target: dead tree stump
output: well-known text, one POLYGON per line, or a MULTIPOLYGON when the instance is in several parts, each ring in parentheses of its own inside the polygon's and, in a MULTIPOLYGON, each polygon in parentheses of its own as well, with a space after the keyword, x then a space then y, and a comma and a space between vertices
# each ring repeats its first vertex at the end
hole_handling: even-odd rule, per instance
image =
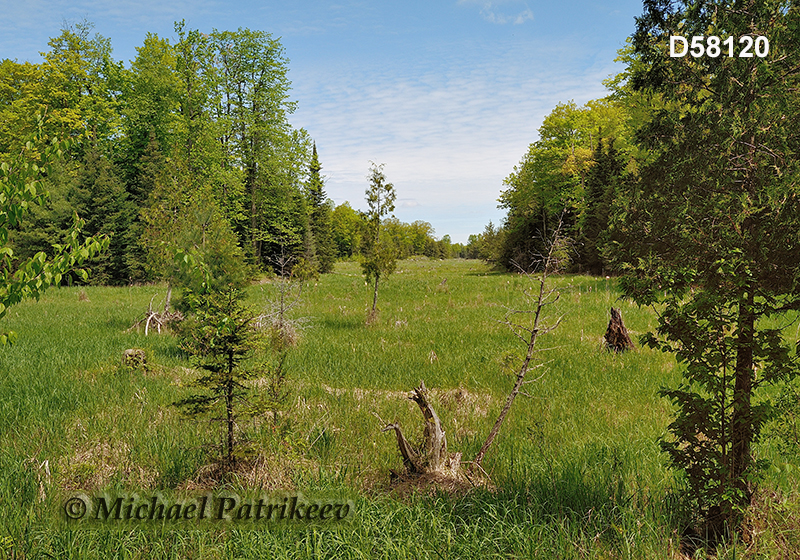
POLYGON ((381 431, 385 432, 391 430, 395 431, 399 450, 408 475, 434 474, 441 474, 453 476, 457 476, 460 468, 461 458, 461 453, 448 454, 447 449, 446 436, 438 416, 429 402, 427 396, 427 389, 422 381, 420 385, 410 394, 409 399, 414 401, 419 407, 423 415, 425 423, 422 442, 418 449, 413 447, 406 439, 398 423, 387 424, 381 431))
POLYGON ((607 348, 617 353, 632 349, 634 346, 632 341, 623 322, 620 311, 612 307, 610 310, 611 319, 604 337, 607 348))
POLYGON ((142 369, 146 369, 147 365, 147 358, 144 350, 136 348, 126 349, 123 353, 122 364, 124 368, 131 370, 142 369))

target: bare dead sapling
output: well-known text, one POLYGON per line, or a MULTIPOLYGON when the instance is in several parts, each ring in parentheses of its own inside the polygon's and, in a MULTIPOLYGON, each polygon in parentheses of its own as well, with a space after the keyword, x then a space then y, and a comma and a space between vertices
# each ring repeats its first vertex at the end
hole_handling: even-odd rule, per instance
POLYGON ((302 279, 296 275, 294 270, 295 258, 286 254, 282 245, 280 254, 272 259, 276 275, 273 283, 276 289, 274 295, 268 301, 265 312, 257 317, 255 322, 256 328, 267 329, 274 350, 281 351, 294 346, 298 343, 302 327, 307 318, 292 318, 293 311, 300 304, 301 300, 303 285, 302 279))
POLYGON ((557 290, 547 287, 548 277, 561 271, 568 262, 569 250, 569 241, 561 236, 562 221, 546 244, 547 253, 535 256, 533 266, 525 267, 516 264, 521 273, 538 285, 534 291, 524 288, 523 293, 526 300, 532 303, 532 308, 523 310, 508 309, 502 323, 508 326, 527 348, 525 357, 516 373, 514 384, 498 417, 473 462, 473 466, 482 470, 483 459, 497 436, 518 394, 529 396, 523 389, 524 385, 538 381, 541 377, 534 379, 527 379, 528 373, 533 369, 544 367, 545 363, 532 364, 534 353, 541 350, 535 347, 539 337, 556 329, 561 321, 561 317, 549 326, 543 326, 542 321, 545 308, 555 304, 561 296, 557 290), (514 318, 520 316, 532 317, 531 321, 517 322, 514 318), (532 273, 527 270, 539 270, 532 273))
POLYGON ((259 393, 254 405, 261 412, 271 415, 273 429, 288 430, 288 424, 282 421, 283 414, 289 406, 290 391, 286 360, 289 351, 300 342, 300 332, 308 318, 302 317, 294 317, 294 311, 300 303, 303 289, 304 272, 303 263, 286 253, 283 243, 280 254, 271 259, 276 276, 272 283, 275 289, 267 303, 264 313, 255 318, 255 327, 268 333, 267 337, 272 355, 265 355, 259 368, 263 375, 258 381, 259 393))
POLYGON ((153 307, 153 301, 157 294, 154 294, 149 303, 148 308, 143 317, 138 320, 129 328, 127 332, 135 330, 138 332, 139 327, 144 326, 144 334, 147 336, 151 328, 155 328, 159 334, 165 329, 169 328, 171 324, 180 322, 183 318, 183 314, 178 310, 171 307, 172 286, 168 286, 167 292, 161 311, 153 307))
MULTIPOLYGON (((535 304, 531 310, 509 309, 503 321, 527 346, 526 356, 517 372, 514 385, 499 416, 472 464, 475 470, 483 472, 481 463, 497 435, 517 395, 527 395, 522 389, 525 384, 534 382, 539 379, 525 379, 531 369, 543 367, 543 363, 531 366, 538 337, 555 329, 562 319, 547 327, 541 324, 543 309, 558 302, 559 295, 556 290, 547 288, 548 277, 563 269, 568 260, 569 245, 567 240, 561 237, 561 223, 548 244, 548 254, 538 257, 539 263, 537 279, 538 289, 535 295, 527 289, 522 293, 535 304), (532 323, 523 324, 513 321, 511 317, 521 314, 532 316, 532 323)), ((433 480, 440 481, 442 476, 454 482, 464 477, 472 481, 468 474, 461 469, 462 453, 448 453, 445 432, 439 418, 430 402, 425 384, 421 382, 408 397, 419 406, 424 419, 423 441, 416 447, 409 443, 397 422, 387 423, 378 417, 384 425, 382 432, 393 430, 397 439, 397 443, 408 477, 422 477, 434 474, 433 480)), ((520 271, 532 280, 536 274, 526 272, 537 267, 520 267, 520 271)))

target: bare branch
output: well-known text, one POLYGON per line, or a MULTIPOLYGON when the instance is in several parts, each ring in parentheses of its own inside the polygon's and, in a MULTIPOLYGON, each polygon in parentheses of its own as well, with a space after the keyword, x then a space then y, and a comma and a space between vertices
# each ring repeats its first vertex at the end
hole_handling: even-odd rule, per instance
MULTIPOLYGON (((560 293, 554 289, 545 290, 548 276, 561 270, 565 264, 558 253, 564 246, 564 241, 561 235, 563 223, 563 212, 552 238, 548 244, 548 251, 546 256, 538 255, 541 271, 537 278, 512 261, 529 280, 538 282, 538 294, 535 298, 535 308, 528 310, 507 310, 503 321, 517 337, 527 345, 527 353, 517 374, 514 386, 507 398, 505 404, 484 443, 476 456, 473 465, 480 467, 486 453, 496 437, 516 397, 521 391, 522 385, 540 380, 544 374, 533 380, 526 380, 527 371, 545 365, 540 363, 531 367, 531 361, 535 348, 536 342, 539 336, 550 332, 559 326, 563 317, 559 318, 554 326, 543 328, 539 326, 542 315, 542 311, 546 306, 553 305, 559 301, 560 293), (509 318, 518 314, 533 314, 533 325, 528 327, 512 322, 509 318), (520 335, 520 331, 527 333, 527 338, 520 335)), ((523 295, 528 299, 534 299, 530 292, 523 290, 523 295)), ((537 255, 533 257, 536 263, 537 255)))

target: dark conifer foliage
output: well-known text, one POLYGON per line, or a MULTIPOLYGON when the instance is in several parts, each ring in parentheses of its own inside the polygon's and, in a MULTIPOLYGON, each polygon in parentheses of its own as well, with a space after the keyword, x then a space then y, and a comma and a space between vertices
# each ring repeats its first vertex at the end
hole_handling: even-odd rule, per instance
POLYGON ((306 190, 309 201, 310 228, 313 238, 317 262, 317 267, 320 273, 327 273, 332 271, 335 260, 335 250, 332 237, 331 206, 324 189, 324 184, 320 173, 322 168, 319 161, 315 142, 312 151, 311 161, 309 165, 309 178, 306 186, 306 190))
POLYGON ((620 153, 614 148, 614 138, 606 140, 600 138, 593 154, 594 165, 589 169, 586 178, 586 206, 585 217, 581 231, 581 237, 582 245, 578 262, 583 270, 595 275, 603 274, 608 264, 602 256, 602 247, 605 241, 611 207, 616 190, 623 176, 624 166, 620 153))
POLYGON ((84 233, 90 235, 104 234, 110 236, 110 244, 108 250, 92 264, 92 281, 96 283, 117 285, 128 284, 131 278, 127 256, 136 243, 131 227, 137 218, 137 209, 129 199, 128 194, 112 163, 99 152, 97 148, 92 148, 87 152, 85 161, 81 167, 73 190, 70 197, 73 207, 86 222, 84 233))
POLYGON ((677 415, 662 445, 675 467, 685 471, 698 523, 711 541, 729 536, 740 528, 764 465, 754 450, 770 411, 767 386, 790 380, 800 369, 795 344, 785 342, 794 335, 782 331, 795 320, 785 314, 800 309, 800 165, 797 158, 800 130, 796 124, 800 73, 800 12, 782 2, 678 2, 658 0, 646 2, 633 42, 637 62, 630 67, 633 86, 663 104, 664 110, 652 111, 640 126, 636 137, 650 155, 639 176, 615 201, 610 254, 627 273, 622 284, 625 293, 639 304, 660 306, 658 329, 643 339, 652 347, 674 353, 683 365, 684 384, 660 392, 677 406, 677 415), (670 58, 664 46, 677 28, 686 36, 707 36, 709 28, 722 37, 768 37, 771 45, 769 56, 670 58))

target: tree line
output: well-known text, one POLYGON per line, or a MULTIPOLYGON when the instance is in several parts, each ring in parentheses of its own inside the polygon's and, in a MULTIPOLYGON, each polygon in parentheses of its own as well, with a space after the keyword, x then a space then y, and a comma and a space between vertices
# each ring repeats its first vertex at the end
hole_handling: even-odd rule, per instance
MULTIPOLYGON (((337 206, 327 197, 315 143, 304 129, 294 128, 288 121, 297 104, 291 100, 287 58, 279 41, 266 32, 249 30, 200 32, 177 21, 174 41, 148 33, 129 67, 113 59, 110 39, 93 33, 93 25, 85 21, 66 27, 51 41, 41 63, 0 61, 0 160, 7 161, 23 150, 27 138, 35 135, 45 144, 52 139, 73 139, 69 148, 41 179, 49 197, 10 229, 8 243, 15 256, 10 269, 41 251, 50 257, 72 227, 75 212, 85 221, 84 236, 109 235, 109 247, 91 263, 91 282, 118 285, 163 279, 175 280, 183 274, 174 261, 175 252, 201 257, 221 283, 236 282, 255 271, 271 269, 279 255, 292 257, 294 271, 304 275, 330 272, 337 258, 359 258, 368 226, 367 216, 346 203, 337 206)), ((430 223, 418 221, 409 225, 389 216, 384 226, 400 258, 416 255, 444 258, 459 255, 463 247, 452 244, 447 236, 437 240, 430 223)))
POLYGON ((559 103, 545 119, 539 130, 539 139, 531 144, 519 163, 505 179, 498 206, 506 210, 505 220, 499 225, 489 223, 482 233, 470 237, 468 247, 472 256, 480 258, 501 269, 531 271, 541 259, 533 258, 545 254, 548 240, 559 223, 571 246, 571 271, 599 275, 610 271, 607 258, 603 255, 612 204, 624 182, 636 172, 642 154, 633 141, 634 114, 619 96, 611 95, 579 106, 573 102, 559 103))

